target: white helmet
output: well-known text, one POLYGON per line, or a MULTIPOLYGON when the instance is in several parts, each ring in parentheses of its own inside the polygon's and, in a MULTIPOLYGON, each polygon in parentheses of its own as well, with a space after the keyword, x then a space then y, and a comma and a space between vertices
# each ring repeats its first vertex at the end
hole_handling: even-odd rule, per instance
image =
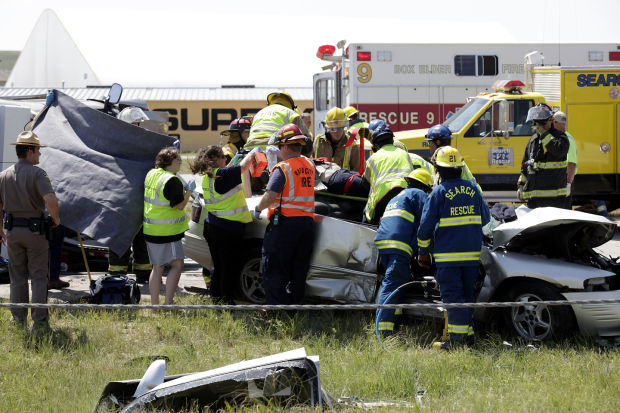
POLYGON ((149 119, 142 109, 134 106, 130 106, 132 107, 127 107, 120 112, 117 116, 118 119, 124 121, 128 123, 136 123, 143 122, 149 119))

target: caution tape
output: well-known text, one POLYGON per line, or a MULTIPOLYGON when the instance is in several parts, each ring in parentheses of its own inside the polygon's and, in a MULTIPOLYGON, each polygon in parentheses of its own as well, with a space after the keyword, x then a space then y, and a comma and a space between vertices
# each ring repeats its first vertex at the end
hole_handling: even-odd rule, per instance
POLYGON ((395 309, 411 310, 416 309, 434 309, 439 311, 456 308, 502 308, 528 306, 552 306, 620 304, 620 299, 597 299, 595 300, 570 300, 511 302, 459 303, 422 303, 400 304, 319 304, 297 305, 263 305, 251 304, 229 305, 159 305, 119 304, 81 304, 59 303, 0 303, 0 308, 35 308, 85 310, 143 310, 147 309, 172 311, 178 310, 247 311, 297 310, 301 311, 360 310, 395 309))

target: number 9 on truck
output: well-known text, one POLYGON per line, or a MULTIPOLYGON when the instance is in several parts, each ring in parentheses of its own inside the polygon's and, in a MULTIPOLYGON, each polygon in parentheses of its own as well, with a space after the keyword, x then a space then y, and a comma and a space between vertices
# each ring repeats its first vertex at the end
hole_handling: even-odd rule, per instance
POLYGON ((372 70, 371 66, 367 63, 363 63, 357 66, 357 68, 358 78, 357 78, 360 83, 367 83, 371 80, 372 76, 372 70))

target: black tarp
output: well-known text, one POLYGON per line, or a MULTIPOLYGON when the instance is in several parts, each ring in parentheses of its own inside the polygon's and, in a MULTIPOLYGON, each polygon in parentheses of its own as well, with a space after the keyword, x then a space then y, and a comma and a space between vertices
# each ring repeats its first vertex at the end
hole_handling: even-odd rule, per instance
POLYGON ((142 221, 143 213, 144 178, 149 170, 153 168, 156 155, 162 148, 173 145, 174 138, 156 133, 118 120, 114 117, 93 109, 56 90, 54 101, 38 118, 33 129, 43 144, 49 147, 41 149, 40 167, 47 172, 60 203, 60 216, 62 225, 98 241, 120 255, 128 248, 142 221))

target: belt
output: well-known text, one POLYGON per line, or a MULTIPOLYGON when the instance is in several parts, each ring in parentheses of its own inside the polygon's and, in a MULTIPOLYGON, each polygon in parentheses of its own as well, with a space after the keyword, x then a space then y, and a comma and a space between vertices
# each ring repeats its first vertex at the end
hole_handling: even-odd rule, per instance
POLYGON ((30 221, 32 220, 36 220, 41 221, 41 218, 13 218, 13 226, 16 227, 29 227, 30 225, 30 221))

